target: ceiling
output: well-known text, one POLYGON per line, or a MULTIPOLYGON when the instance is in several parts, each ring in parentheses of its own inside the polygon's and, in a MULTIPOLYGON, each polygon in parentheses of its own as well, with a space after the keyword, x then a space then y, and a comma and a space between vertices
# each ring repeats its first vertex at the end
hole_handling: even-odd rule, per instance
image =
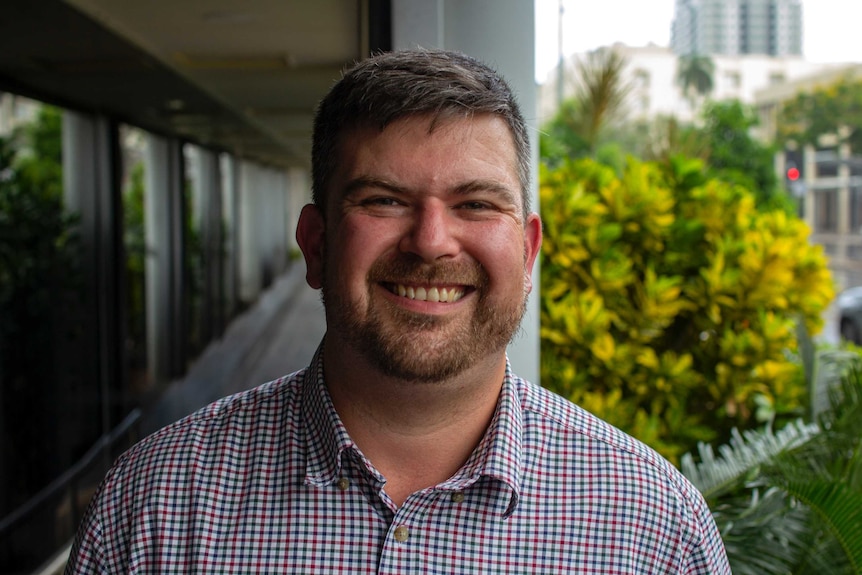
POLYGON ((272 165, 308 165, 311 125, 316 103, 340 75, 343 68, 374 49, 387 49, 389 41, 389 1, 375 0, 101 0, 4 0, 0 21, 0 88, 84 111, 101 113, 155 132, 172 135, 272 165))

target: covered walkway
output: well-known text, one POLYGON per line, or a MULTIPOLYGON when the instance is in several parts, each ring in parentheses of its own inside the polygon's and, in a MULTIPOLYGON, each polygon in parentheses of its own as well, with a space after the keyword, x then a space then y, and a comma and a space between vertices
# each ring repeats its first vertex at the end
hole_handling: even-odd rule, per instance
POLYGON ((232 323, 221 339, 213 342, 195 362, 184 377, 172 383, 159 397, 143 408, 139 433, 146 435, 224 396, 250 388, 305 367, 309 361, 325 331, 324 314, 319 292, 310 288, 305 282, 305 264, 300 260, 292 262, 285 273, 279 277, 254 305, 232 323))
MULTIPOLYGON (((61 558, 93 489, 113 459, 133 441, 223 396, 269 381, 306 365, 324 333, 320 295, 306 286, 292 233, 302 205, 310 200, 310 146, 314 108, 345 67, 373 52, 419 46, 459 50, 490 63, 511 82, 529 122, 536 122, 533 0, 319 0, 206 1, 12 0, 4 3, 4 33, 0 35, 0 101, 0 116, 14 118, 33 101, 49 113, 42 122, 51 127, 52 194, 47 210, 74 217, 75 224, 39 236, 55 247, 73 231, 80 244, 61 254, 81 268, 78 277, 49 265, 42 277, 17 284, 15 293, 34 295, 29 285, 56 286, 45 302, 74 301, 67 305, 42 305, 45 321, 22 321, 13 339, 25 350, 39 350, 40 355, 15 353, 16 376, 10 375, 11 361, 0 361, 0 476, 0 573, 31 574, 61 558)), ((509 350, 518 372, 538 382, 538 302, 531 298, 522 335, 509 350)), ((34 248, 23 242, 15 249, 28 259, 34 248)))

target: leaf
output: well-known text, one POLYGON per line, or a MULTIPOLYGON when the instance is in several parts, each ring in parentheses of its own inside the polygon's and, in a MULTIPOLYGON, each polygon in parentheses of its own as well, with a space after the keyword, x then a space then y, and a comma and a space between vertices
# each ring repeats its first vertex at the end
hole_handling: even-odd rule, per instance
POLYGON ((802 445, 820 432, 819 426, 800 419, 787 425, 775 434, 769 427, 758 431, 751 430, 741 433, 737 430, 733 430, 731 439, 728 444, 720 446, 716 455, 711 445, 701 443, 698 447, 699 460, 697 464, 691 454, 684 455, 681 461, 681 471, 701 492, 707 500, 716 498, 743 485, 758 476, 764 466, 772 463, 778 456, 802 445))

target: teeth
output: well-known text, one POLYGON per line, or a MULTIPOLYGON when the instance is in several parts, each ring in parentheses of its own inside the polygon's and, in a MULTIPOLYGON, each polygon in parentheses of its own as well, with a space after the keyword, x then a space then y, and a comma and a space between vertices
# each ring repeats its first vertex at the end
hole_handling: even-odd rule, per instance
POLYGON ((454 302, 459 300, 464 294, 463 290, 456 288, 442 288, 432 287, 428 288, 422 287, 405 286, 398 283, 393 291, 400 296, 422 301, 439 302, 454 302))

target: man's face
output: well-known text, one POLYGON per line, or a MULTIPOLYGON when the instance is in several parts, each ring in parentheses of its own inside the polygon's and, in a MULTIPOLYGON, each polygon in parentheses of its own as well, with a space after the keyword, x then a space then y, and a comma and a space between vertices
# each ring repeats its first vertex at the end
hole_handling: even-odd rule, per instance
POLYGON ((422 116, 398 120, 383 131, 357 130, 346 135, 341 144, 338 168, 330 181, 326 219, 308 207, 301 218, 298 236, 309 265, 308 280, 312 287, 322 287, 329 335, 350 346, 384 374, 409 380, 430 382, 453 376, 490 355, 501 354, 518 327, 531 286, 530 273, 542 238, 537 214, 531 214, 525 222, 513 140, 503 119, 484 114, 470 119, 446 120, 429 133, 430 119, 422 116))

